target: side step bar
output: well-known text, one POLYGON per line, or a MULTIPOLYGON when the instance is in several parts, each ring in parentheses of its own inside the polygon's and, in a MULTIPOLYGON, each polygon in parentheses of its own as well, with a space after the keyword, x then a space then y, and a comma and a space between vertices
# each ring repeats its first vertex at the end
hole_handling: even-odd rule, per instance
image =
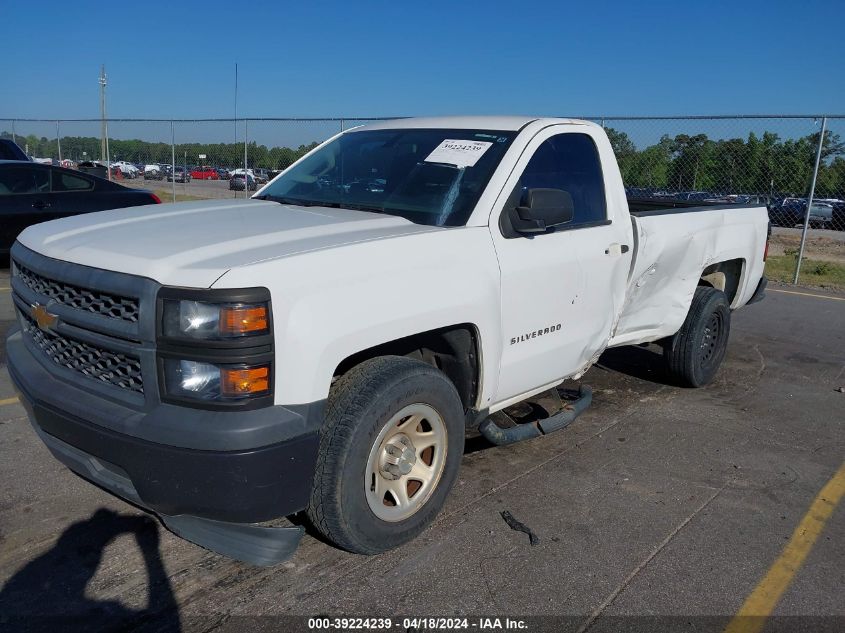
POLYGON ((541 436, 564 428, 570 424, 584 411, 590 406, 592 399, 592 389, 587 385, 581 385, 575 399, 569 400, 560 400, 562 407, 560 411, 550 416, 507 427, 498 426, 492 417, 488 417, 479 425, 479 431, 483 437, 493 444, 498 446, 505 445, 541 436))

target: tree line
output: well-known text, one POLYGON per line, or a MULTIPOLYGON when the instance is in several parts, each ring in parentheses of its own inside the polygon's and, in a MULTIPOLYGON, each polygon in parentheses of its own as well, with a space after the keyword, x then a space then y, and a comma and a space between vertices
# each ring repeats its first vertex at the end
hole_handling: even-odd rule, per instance
MULTIPOLYGON (((764 132, 761 137, 751 132, 747 138, 712 140, 704 134, 664 136, 655 144, 639 151, 626 133, 606 127, 626 186, 682 191, 705 191, 724 194, 732 193, 804 196, 809 191, 819 138, 819 133, 796 139, 781 139, 776 133, 764 132)), ((820 197, 845 196, 845 146, 838 135, 829 131, 825 134, 815 194, 820 197)))
MULTIPOLYGON (((654 144, 639 150, 626 133, 612 128, 605 128, 618 159, 625 186, 680 191, 700 190, 723 194, 736 193, 806 196, 809 189, 818 141, 818 133, 795 139, 781 139, 777 133, 764 132, 761 137, 752 132, 745 138, 714 140, 704 134, 663 136, 654 144)), ((828 131, 825 136, 816 190, 819 197, 845 196, 845 145, 837 134, 828 131)), ((245 149, 242 143, 188 143, 175 145, 176 162, 191 164, 203 163, 223 167, 243 166, 245 149), (205 153, 206 159, 197 158, 205 153)), ((141 163, 172 163, 171 144, 144 141, 109 139, 110 158, 141 163)), ((251 141, 246 150, 248 167, 282 170, 316 146, 316 142, 294 148, 261 145, 251 141)), ((62 156, 75 160, 100 158, 100 139, 96 137, 69 137, 61 137, 62 156)), ((57 140, 29 135, 16 137, 17 142, 33 156, 58 158, 57 140)), ((11 133, 4 131, 0 136, 11 139, 11 133)))

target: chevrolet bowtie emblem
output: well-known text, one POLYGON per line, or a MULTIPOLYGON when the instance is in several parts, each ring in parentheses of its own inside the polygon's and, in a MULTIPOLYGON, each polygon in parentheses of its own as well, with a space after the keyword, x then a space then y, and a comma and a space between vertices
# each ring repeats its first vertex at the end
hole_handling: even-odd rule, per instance
POLYGON ((58 320, 57 316, 47 311, 45 307, 37 303, 31 306, 30 313, 32 317, 36 322, 39 328, 43 331, 49 331, 54 327, 58 320))

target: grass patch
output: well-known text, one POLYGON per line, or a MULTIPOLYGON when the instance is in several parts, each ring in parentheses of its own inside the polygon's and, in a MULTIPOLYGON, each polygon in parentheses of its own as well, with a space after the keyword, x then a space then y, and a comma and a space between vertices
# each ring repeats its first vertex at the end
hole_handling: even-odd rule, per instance
MULTIPOLYGON (((803 285, 845 290, 845 265, 833 262, 804 258, 801 268, 799 283, 803 285)), ((792 283, 794 276, 797 254, 789 252, 787 254, 778 256, 769 256, 766 262, 765 274, 770 280, 783 282, 792 283)))

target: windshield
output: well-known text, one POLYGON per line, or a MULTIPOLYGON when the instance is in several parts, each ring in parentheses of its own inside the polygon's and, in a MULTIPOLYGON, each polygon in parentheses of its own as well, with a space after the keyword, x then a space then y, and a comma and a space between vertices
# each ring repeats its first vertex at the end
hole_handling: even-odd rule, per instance
POLYGON ((477 201, 516 133, 499 131, 440 129, 392 129, 352 132, 342 135, 285 172, 266 188, 259 197, 287 204, 326 206, 371 211, 404 217, 418 224, 441 226, 459 226, 466 223, 477 201))

